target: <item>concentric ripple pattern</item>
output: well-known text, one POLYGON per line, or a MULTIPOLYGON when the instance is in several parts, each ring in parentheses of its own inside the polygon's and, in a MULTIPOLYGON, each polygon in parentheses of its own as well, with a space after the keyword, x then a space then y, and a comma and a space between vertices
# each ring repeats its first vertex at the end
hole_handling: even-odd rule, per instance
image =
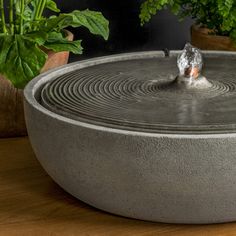
POLYGON ((60 115, 91 124, 120 129, 156 133, 197 133, 234 132, 236 129, 236 69, 235 67, 236 59, 231 59, 230 63, 226 60, 219 61, 213 58, 206 59, 204 75, 211 83, 211 87, 207 89, 188 89, 176 87, 173 82, 177 73, 176 62, 176 58, 160 58, 158 59, 145 59, 133 60, 109 63, 98 65, 74 71, 55 78, 44 86, 41 92, 41 102, 44 107, 60 115))

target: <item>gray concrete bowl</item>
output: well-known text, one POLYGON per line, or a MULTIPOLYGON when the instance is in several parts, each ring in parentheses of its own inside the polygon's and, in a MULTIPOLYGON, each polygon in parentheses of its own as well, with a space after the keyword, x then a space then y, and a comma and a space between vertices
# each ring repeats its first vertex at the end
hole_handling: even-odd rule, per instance
POLYGON ((95 207, 115 214, 138 219, 158 222, 199 224, 227 222, 236 220, 236 132, 228 132, 195 134, 187 133, 164 133, 139 131, 105 126, 77 120, 54 113, 41 105, 38 100, 39 92, 46 83, 58 76, 78 69, 119 60, 126 60, 136 58, 152 58, 164 56, 162 52, 149 52, 147 53, 135 53, 89 60, 68 65, 41 75, 30 82, 25 89, 24 93, 25 99, 25 114, 29 137, 36 156, 49 175, 64 189, 80 200, 95 207))

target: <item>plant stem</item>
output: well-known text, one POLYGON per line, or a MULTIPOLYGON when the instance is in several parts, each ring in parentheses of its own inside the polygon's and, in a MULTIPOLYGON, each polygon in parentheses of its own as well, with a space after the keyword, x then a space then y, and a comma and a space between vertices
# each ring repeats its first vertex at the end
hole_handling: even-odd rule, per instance
POLYGON ((41 0, 38 0, 38 4, 36 5, 36 9, 34 9, 34 20, 37 20, 40 9, 41 4, 41 0))
POLYGON ((0 10, 2 23, 3 31, 3 33, 7 33, 7 31, 5 19, 4 4, 4 0, 0 0, 0 10))
POLYGON ((9 13, 9 19, 10 27, 10 31, 13 36, 14 33, 14 15, 13 11, 14 5, 14 0, 10 0, 9 13))
POLYGON ((39 0, 38 3, 36 10, 34 19, 37 20, 39 20, 42 16, 46 3, 46 0, 39 0))
POLYGON ((20 34, 23 34, 24 28, 23 30, 23 25, 24 21, 23 17, 25 4, 25 0, 21 0, 20 5, 20 34))
POLYGON ((41 18, 46 4, 46 0, 42 0, 42 1, 39 14, 38 17, 39 20, 41 18))

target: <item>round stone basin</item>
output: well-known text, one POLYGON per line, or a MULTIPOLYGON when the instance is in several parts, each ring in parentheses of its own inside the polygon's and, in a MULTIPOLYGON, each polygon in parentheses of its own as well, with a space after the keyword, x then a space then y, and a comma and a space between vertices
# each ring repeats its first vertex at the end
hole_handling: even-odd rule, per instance
POLYGON ((209 87, 201 89, 183 87, 174 83, 178 70, 176 62, 179 51, 173 51, 167 56, 161 51, 149 52, 133 53, 97 58, 71 64, 41 75, 30 82, 25 89, 25 113, 28 132, 36 156, 49 175, 63 188, 77 198, 95 207, 115 214, 138 219, 160 222, 177 223, 192 223, 197 224, 236 221, 236 57, 236 53, 216 52, 203 52, 204 64, 203 73, 210 83, 209 87))

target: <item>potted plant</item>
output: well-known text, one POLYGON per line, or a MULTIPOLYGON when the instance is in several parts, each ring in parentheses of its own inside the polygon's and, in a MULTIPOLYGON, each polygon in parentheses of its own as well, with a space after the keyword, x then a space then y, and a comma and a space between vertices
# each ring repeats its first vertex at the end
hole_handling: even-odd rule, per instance
POLYGON ((100 12, 92 11, 87 9, 82 11, 76 10, 72 12, 62 14, 53 0, 10 0, 8 1, 0 0, 0 93, 0 137, 4 137, 25 135, 26 131, 23 112, 22 90, 27 83, 29 81, 40 73, 60 65, 67 63, 69 51, 76 54, 82 54, 81 40, 72 41, 73 35, 64 29, 69 26, 76 27, 85 27, 93 34, 102 36, 107 41, 109 32, 108 22, 100 12), (44 16, 44 10, 49 10, 52 14, 48 17, 44 16))
POLYGON ((201 1, 191 0, 147 0, 142 3, 141 8, 140 16, 142 25, 150 20, 152 15, 154 15, 160 10, 164 8, 170 8, 172 12, 178 16, 180 20, 184 19, 187 16, 189 16, 195 20, 196 24, 191 27, 191 40, 193 45, 201 49, 212 50, 230 50, 228 51, 236 50, 235 44, 236 42, 236 1, 232 0, 220 0, 216 1, 208 0, 201 1))

